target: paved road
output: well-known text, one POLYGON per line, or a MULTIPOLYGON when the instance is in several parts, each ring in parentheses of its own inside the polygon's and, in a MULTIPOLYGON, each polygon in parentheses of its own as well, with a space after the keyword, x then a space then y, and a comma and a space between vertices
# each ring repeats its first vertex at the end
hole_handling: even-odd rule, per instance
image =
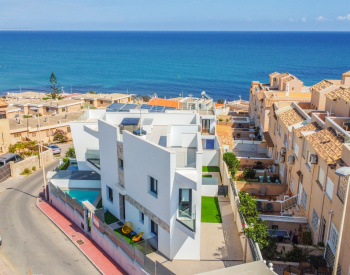
MULTIPOLYGON (((100 274, 97 270, 90 262, 66 236, 50 221, 37 208, 35 204, 36 198, 43 185, 42 172, 41 170, 21 181, 13 184, 13 189, 8 189, 4 192, 0 193, 0 231, 4 242, 0 248, 0 257, 2 257, 12 264, 18 274, 29 274, 29 269, 34 274, 100 274)), ((51 170, 58 165, 58 160, 47 167, 47 170, 51 170)))

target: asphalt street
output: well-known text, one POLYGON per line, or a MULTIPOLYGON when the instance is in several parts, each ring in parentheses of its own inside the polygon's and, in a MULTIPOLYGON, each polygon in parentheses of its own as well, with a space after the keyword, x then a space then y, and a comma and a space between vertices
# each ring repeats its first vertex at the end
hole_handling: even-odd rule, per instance
MULTIPOLYGON (((18 182, 16 182, 4 192, 0 192, 0 230, 2 237, 3 243, 0 247, 0 256, 9 262, 18 274, 36 274, 100 274, 94 266, 66 236, 37 208, 35 203, 38 195, 43 186, 43 178, 42 171, 40 170, 18 182)), ((51 170, 58 165, 58 160, 47 166, 46 171, 51 170)))

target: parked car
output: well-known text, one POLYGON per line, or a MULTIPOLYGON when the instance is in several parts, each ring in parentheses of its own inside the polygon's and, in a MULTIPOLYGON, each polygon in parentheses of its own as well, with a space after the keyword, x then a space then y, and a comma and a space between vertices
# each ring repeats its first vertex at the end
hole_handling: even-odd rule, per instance
POLYGON ((55 154, 60 154, 61 152, 61 148, 58 146, 54 144, 50 144, 50 145, 45 146, 51 149, 52 149, 54 155, 55 154))
POLYGON ((6 153, 0 156, 0 167, 12 161, 15 163, 23 160, 23 158, 17 154, 13 153, 6 153))

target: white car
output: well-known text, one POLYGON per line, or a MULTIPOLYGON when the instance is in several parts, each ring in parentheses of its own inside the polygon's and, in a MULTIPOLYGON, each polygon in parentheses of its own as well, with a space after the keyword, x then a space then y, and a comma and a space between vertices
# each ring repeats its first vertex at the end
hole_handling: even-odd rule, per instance
POLYGON ((50 144, 50 145, 45 146, 51 149, 52 149, 54 155, 55 154, 60 154, 61 152, 61 148, 54 144, 50 144))

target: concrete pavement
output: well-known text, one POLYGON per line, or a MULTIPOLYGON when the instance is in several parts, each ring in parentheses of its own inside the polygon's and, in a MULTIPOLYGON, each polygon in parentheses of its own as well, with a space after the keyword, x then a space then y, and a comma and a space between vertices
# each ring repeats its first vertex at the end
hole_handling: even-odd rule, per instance
MULTIPOLYGON (((35 204, 38 195, 43 186, 42 170, 39 171, 18 182, 14 182, 12 186, 4 192, 0 192, 0 230, 3 241, 0 256, 2 260, 8 262, 14 269, 13 273, 18 274, 29 274, 30 270, 34 274, 101 274, 94 266, 62 232, 45 217, 37 208, 35 204)), ((52 170, 58 165, 58 161, 47 166, 46 171, 52 170)))

